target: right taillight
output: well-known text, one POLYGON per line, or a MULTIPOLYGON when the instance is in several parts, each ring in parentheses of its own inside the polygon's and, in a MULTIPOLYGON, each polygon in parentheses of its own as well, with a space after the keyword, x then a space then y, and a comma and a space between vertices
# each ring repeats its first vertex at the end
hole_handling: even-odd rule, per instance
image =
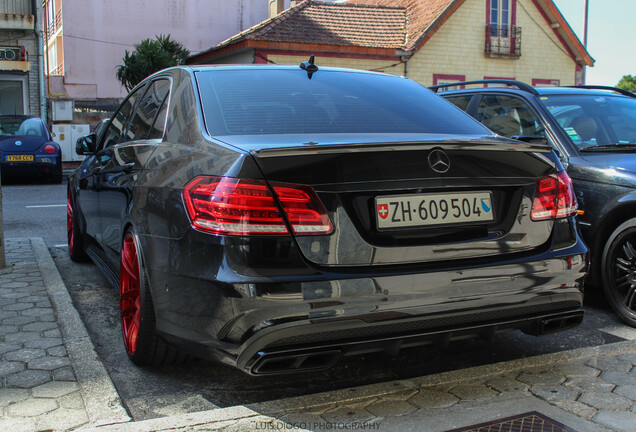
POLYGON ((183 194, 185 204, 193 228, 213 234, 242 236, 265 235, 286 236, 290 234, 283 216, 283 211, 296 235, 329 234, 333 228, 325 209, 313 190, 307 186, 278 183, 272 183, 272 190, 265 181, 224 177, 200 176, 189 182, 184 189, 183 194))
POLYGON ((578 206, 570 177, 564 171, 557 174, 540 178, 537 181, 531 212, 531 219, 536 221, 569 217, 575 214, 578 206))

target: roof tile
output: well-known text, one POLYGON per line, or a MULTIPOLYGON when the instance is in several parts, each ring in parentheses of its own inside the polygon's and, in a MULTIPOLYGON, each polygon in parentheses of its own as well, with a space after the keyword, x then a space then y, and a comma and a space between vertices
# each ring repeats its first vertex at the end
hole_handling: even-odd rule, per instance
POLYGON ((403 47, 405 43, 406 8, 402 7, 384 7, 352 5, 337 3, 327 3, 309 0, 289 9, 278 15, 251 28, 219 44, 216 48, 244 39, 262 40, 282 42, 313 43, 399 49, 403 47))
POLYGON ((407 21, 405 40, 405 48, 411 50, 430 25, 434 23, 440 16, 455 0, 356 0, 348 0, 346 4, 356 5, 377 6, 385 6, 401 7, 405 8, 407 21))
MULTIPOLYGON (((230 45, 243 41, 268 42, 291 43, 345 46, 356 49, 361 47, 379 49, 399 49, 407 51, 416 50, 434 34, 439 25, 462 4, 464 0, 346 0, 345 2, 329 3, 313 0, 306 0, 275 16, 252 27, 222 42, 204 53, 217 52, 230 45)), ((567 37, 578 51, 584 53, 593 62, 568 25, 567 37)), ((552 5, 556 10, 555 15, 567 25, 551 0, 536 0, 550 8, 552 5)))

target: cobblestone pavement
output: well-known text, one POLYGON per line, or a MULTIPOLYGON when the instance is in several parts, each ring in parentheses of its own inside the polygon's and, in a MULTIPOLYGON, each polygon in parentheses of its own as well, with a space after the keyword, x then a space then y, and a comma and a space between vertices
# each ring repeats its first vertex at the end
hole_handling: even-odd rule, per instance
POLYGON ((98 428, 102 432, 125 431, 159 431, 184 432, 189 431, 300 430, 359 430, 440 432, 533 411, 539 412, 579 432, 636 431, 636 342, 628 341, 599 347, 589 348, 484 366, 405 381, 399 381, 283 400, 217 410, 183 416, 98 428))
POLYGON ((0 407, 3 416, 0 420, 1 429, 7 431, 31 431, 51 429, 59 430, 69 429, 88 423, 89 420, 74 371, 61 335, 52 304, 48 295, 40 272, 29 239, 6 240, 6 256, 8 268, 0 270, 0 407))
POLYGON ((82 324, 79 320, 48 251, 42 239, 5 239, 7 268, 0 269, 0 430, 15 432, 54 431, 72 430, 89 423, 94 425, 128 420, 109 379, 99 367, 101 363, 95 364, 95 352, 82 324))
POLYGON ((6 241, 8 268, 0 271, 0 431, 94 430, 101 432, 295 430, 354 430, 440 432, 530 412, 538 412, 578 432, 629 431, 636 432, 636 329, 623 329, 627 341, 482 366, 407 380, 382 383, 299 397, 136 422, 128 417, 96 353, 42 239, 10 239, 6 241))

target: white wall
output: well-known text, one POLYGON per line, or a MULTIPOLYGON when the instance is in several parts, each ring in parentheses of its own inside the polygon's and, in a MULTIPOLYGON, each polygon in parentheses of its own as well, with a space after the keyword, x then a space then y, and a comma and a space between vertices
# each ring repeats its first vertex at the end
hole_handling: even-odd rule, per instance
POLYGON ((122 98, 127 93, 115 77, 116 69, 122 62, 125 50, 132 51, 137 43, 146 38, 152 38, 160 34, 170 34, 172 38, 184 44, 193 53, 208 49, 223 40, 267 18, 268 12, 268 0, 86 0, 62 0, 63 13, 65 89, 69 97, 85 99, 108 98, 122 98))

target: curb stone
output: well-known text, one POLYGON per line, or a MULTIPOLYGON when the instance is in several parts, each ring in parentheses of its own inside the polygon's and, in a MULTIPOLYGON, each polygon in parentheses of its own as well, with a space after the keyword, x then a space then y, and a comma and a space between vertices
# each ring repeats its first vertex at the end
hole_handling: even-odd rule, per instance
POLYGON ((74 369, 89 418, 92 426, 129 422, 132 420, 127 413, 105 368, 99 359, 88 333, 74 305, 47 247, 42 238, 32 237, 30 241, 35 254, 38 266, 43 276, 44 283, 56 313, 62 336, 74 369))

